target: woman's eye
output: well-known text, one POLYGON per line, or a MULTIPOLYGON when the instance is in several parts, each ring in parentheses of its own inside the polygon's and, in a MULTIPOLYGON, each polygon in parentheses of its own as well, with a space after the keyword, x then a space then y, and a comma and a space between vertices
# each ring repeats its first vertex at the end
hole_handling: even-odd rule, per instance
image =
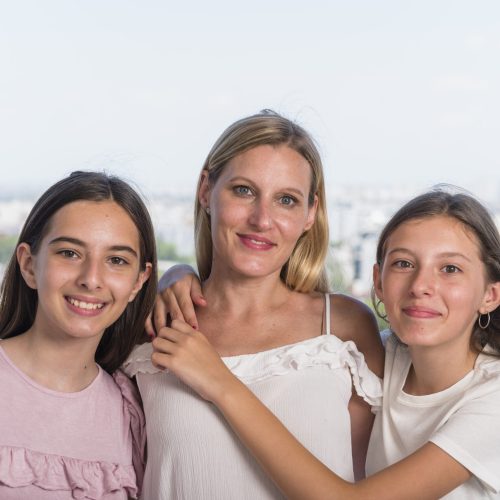
POLYGON ((292 205, 296 203, 296 199, 291 196, 285 195, 286 196, 282 196, 280 200, 283 205, 291 206, 292 205))
POLYGON ((251 189, 247 186, 235 186, 233 189, 234 192, 238 195, 244 196, 251 195, 252 193, 251 189))

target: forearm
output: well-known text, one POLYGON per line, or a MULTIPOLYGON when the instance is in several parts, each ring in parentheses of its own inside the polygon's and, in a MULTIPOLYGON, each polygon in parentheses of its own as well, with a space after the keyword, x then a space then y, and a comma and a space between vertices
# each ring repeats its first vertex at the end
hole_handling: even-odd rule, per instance
POLYGON ((176 264, 169 269, 163 274, 159 280, 158 285, 158 291, 161 292, 166 289, 171 287, 177 282, 186 276, 192 274, 196 274, 194 268, 187 264, 176 264))
POLYGON ((242 442, 254 456, 261 466, 288 498, 304 500, 345 499, 354 492, 352 484, 345 481, 338 477, 301 445, 276 417, 253 394, 247 387, 235 378, 221 396, 214 402, 222 413, 242 442))
POLYGON ((329 469, 304 448, 273 414, 239 380, 235 379, 230 384, 226 383, 224 392, 214 401, 239 438, 285 495, 292 500, 399 500, 403 498, 410 500, 434 500, 443 496, 470 478, 470 472, 446 453, 432 443, 428 443, 409 457, 374 475, 357 483, 351 483, 342 479, 329 469))

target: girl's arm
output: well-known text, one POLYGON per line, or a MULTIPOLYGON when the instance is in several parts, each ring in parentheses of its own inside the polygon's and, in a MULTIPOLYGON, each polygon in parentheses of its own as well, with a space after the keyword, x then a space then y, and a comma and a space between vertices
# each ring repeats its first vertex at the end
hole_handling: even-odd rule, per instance
POLYGON ((325 466, 303 447, 273 414, 254 396, 252 392, 231 373, 203 335, 177 319, 172 324, 172 328, 163 328, 153 342, 155 350, 152 359, 155 365, 168 368, 203 397, 216 405, 243 443, 287 497, 300 500, 349 499, 417 500, 439 498, 468 480, 471 475, 467 469, 434 444, 428 443, 407 458, 373 476, 354 484, 343 480, 325 466))

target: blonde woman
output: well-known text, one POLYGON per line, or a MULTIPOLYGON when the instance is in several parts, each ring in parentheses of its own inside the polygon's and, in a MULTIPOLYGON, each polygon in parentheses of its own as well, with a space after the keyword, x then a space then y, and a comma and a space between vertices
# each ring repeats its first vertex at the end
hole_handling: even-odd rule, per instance
MULTIPOLYGON (((238 121, 225 130, 211 150, 200 174, 195 207, 197 260, 206 306, 196 310, 199 330, 204 333, 232 372, 270 409, 282 420, 301 443, 316 457, 346 480, 362 477, 369 434, 373 420, 369 405, 380 403, 383 351, 373 316, 366 306, 348 297, 328 293, 324 264, 328 243, 328 232, 323 175, 320 157, 312 139, 301 127, 275 113, 266 111, 238 121)), ((215 407, 200 398, 172 374, 156 366, 157 356, 169 355, 173 336, 194 330, 186 322, 174 321, 171 328, 162 328, 152 343, 138 347, 125 366, 130 376, 136 376, 144 403, 148 436, 148 461, 144 486, 144 498, 253 499, 283 498, 281 493, 240 443, 215 407)))

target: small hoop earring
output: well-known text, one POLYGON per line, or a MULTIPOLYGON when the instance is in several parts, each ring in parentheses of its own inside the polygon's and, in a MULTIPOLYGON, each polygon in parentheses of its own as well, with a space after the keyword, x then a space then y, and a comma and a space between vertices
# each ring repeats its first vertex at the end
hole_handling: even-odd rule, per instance
POLYGON ((379 310, 380 305, 383 304, 381 300, 379 298, 374 305, 375 310, 378 316, 382 319, 388 323, 389 323, 387 319, 387 315, 386 313, 382 314, 379 310))
POLYGON ((489 312, 488 312, 484 314, 480 314, 478 318, 478 326, 483 330, 485 330, 489 326, 491 318, 489 312), (485 315, 487 317, 486 322, 487 323, 483 324, 482 319, 485 315))

